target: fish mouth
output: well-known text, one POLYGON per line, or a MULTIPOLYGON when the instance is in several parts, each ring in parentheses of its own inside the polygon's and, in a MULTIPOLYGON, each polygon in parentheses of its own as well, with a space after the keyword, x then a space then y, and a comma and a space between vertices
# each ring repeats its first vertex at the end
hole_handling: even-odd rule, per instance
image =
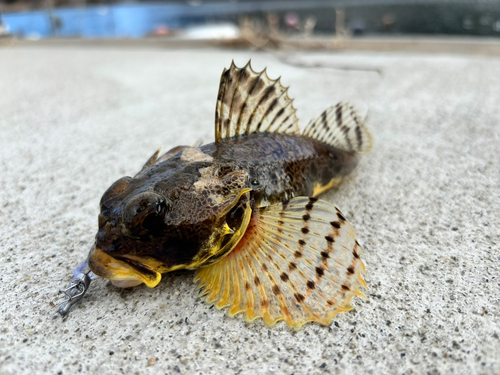
POLYGON ((88 260, 88 264, 91 271, 98 276, 111 280, 114 285, 123 288, 135 286, 143 283, 152 288, 159 284, 162 275, 154 269, 158 267, 157 262, 145 262, 139 261, 137 257, 123 257, 119 258, 111 256, 95 245, 94 245, 89 253, 88 260))

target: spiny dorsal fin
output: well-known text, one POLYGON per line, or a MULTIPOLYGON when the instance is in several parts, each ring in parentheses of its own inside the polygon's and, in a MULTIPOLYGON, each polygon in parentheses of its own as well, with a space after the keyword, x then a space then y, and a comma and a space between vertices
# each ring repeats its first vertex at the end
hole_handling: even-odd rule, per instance
POLYGON ((339 103, 335 106, 330 107, 323 112, 320 116, 310 122, 302 134, 328 144, 336 148, 349 152, 368 153, 371 149, 373 144, 372 137, 353 107, 346 103, 339 103))
POLYGON ((237 245, 226 257, 214 264, 197 270, 196 280, 206 301, 218 308, 228 307, 229 317, 243 312, 247 322, 261 317, 266 325, 273 326, 277 321, 284 320, 290 328, 298 329, 305 323, 314 321, 328 326, 336 314, 351 309, 350 301, 353 296, 364 296, 358 288, 367 286, 363 278, 365 267, 360 257, 362 250, 355 237, 355 231, 338 209, 326 202, 313 197, 298 197, 289 201, 254 211, 252 219, 244 236, 237 245))
POLYGON ((223 70, 217 99, 215 125, 216 141, 232 137, 260 132, 276 132, 292 134, 300 134, 297 117, 292 102, 288 95, 288 88, 281 85, 280 78, 272 81, 267 75, 266 70, 258 73, 251 68, 250 61, 242 68, 236 67, 233 60, 230 68, 223 70))
POLYGON ((176 146, 157 159, 155 164, 159 164, 169 159, 174 156, 181 151, 187 148, 189 148, 189 146, 176 146))
POLYGON ((155 164, 158 158, 159 153, 161 152, 161 148, 159 148, 147 161, 144 165, 143 168, 133 177, 136 178, 140 177, 143 175, 155 164))

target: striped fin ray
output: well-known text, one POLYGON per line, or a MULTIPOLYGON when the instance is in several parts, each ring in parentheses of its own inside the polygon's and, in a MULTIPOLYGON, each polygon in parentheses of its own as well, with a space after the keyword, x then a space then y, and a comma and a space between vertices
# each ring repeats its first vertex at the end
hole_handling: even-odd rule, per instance
POLYGON ((259 132, 278 132, 292 134, 300 134, 296 110, 293 106, 293 100, 288 95, 288 88, 281 85, 280 78, 272 80, 268 77, 266 71, 256 72, 251 68, 250 61, 242 68, 235 67, 234 60, 229 69, 223 69, 217 100, 215 122, 216 141, 232 137, 259 132))
POLYGON ((367 153, 371 150, 373 144, 372 137, 361 119, 357 114, 354 108, 347 103, 338 103, 337 105, 329 107, 318 117, 310 122, 304 131, 303 135, 316 139, 339 149, 350 152, 367 153))
POLYGON ((317 322, 328 326, 336 314, 351 309, 350 301, 353 296, 364 296, 358 288, 367 286, 363 278, 365 267, 360 257, 362 250, 355 238, 355 231, 338 209, 326 202, 312 197, 297 197, 288 202, 256 210, 243 238, 233 251, 217 263, 197 270, 195 279, 205 300, 220 309, 227 307, 229 317, 241 313, 248 322, 261 317, 268 327, 283 319, 290 328, 298 329, 307 322, 317 322))

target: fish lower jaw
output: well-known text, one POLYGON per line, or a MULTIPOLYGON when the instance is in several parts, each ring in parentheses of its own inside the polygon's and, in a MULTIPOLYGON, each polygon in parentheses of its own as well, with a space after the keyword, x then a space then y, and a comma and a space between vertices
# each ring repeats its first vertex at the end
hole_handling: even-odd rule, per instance
POLYGON ((143 281, 133 280, 111 280, 112 284, 117 287, 122 288, 128 288, 136 286, 141 284, 142 282, 143 281))
POLYGON ((142 283, 151 288, 155 287, 161 280, 161 274, 148 266, 135 260, 127 259, 117 259, 106 253, 96 246, 94 246, 89 253, 88 262, 90 268, 96 275, 110 280, 115 285, 122 288, 132 287, 142 283))

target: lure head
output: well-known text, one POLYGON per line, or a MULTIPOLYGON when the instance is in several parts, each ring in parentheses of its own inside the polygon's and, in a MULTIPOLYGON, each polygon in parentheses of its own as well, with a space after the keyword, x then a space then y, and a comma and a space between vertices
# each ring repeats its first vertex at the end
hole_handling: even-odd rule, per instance
POLYGON ((162 164, 153 166, 148 173, 142 173, 134 178, 124 177, 115 182, 104 194, 100 203, 99 228, 94 245, 89 254, 89 267, 97 275, 111 280, 116 286, 127 287, 144 283, 150 287, 156 286, 161 279, 161 273, 182 268, 192 269, 215 262, 232 250, 242 237, 250 220, 249 189, 247 185, 248 176, 246 172, 229 170, 207 163, 194 162, 176 166, 162 164))

